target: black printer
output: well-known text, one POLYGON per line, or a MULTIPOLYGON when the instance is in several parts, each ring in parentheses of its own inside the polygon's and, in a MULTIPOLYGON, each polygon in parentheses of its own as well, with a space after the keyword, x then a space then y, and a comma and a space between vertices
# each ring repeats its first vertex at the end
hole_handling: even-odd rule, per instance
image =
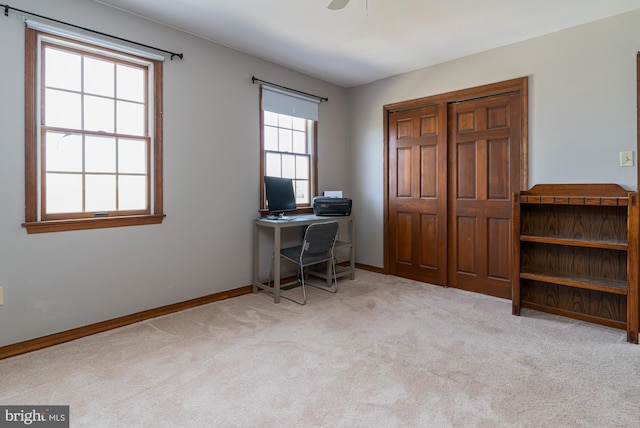
POLYGON ((316 216, 338 216, 342 215, 347 216, 351 214, 352 204, 352 200, 348 198, 330 197, 318 196, 313 198, 313 211, 316 216))

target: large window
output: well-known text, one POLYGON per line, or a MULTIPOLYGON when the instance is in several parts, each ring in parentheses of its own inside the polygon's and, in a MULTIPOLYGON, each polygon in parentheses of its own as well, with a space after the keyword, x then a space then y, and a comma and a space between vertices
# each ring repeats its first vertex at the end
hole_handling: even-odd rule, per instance
POLYGON ((161 103, 162 63, 156 61, 27 29, 26 70, 26 223, 28 233, 154 223, 162 222, 162 180, 161 103))
MULTIPOLYGON (((317 142, 317 103, 264 87, 262 93, 261 171, 261 188, 264 189, 263 176, 273 176, 293 179, 297 206, 302 209, 310 207, 312 199, 317 193, 317 142)), ((264 193, 262 191, 261 210, 266 208, 264 193)))

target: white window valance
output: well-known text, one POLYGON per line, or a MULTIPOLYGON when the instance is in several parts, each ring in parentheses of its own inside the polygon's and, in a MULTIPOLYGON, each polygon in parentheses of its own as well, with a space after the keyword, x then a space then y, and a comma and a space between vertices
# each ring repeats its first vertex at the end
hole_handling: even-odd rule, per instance
POLYGON ((321 100, 309 97, 296 93, 262 84, 262 109, 266 111, 317 121, 318 119, 318 105, 321 100))

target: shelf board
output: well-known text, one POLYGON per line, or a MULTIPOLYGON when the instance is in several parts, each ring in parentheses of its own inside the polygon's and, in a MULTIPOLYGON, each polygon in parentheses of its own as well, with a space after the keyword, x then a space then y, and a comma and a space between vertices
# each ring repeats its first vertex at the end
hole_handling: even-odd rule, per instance
POLYGON ((525 279, 556 284, 583 289, 594 290, 614 294, 627 295, 627 280, 620 280, 582 276, 558 275, 551 275, 543 273, 527 272, 520 272, 520 278, 525 279))
POLYGON ((341 241, 339 240, 335 242, 335 248, 351 247, 353 245, 352 242, 348 241, 341 241))
POLYGON ((628 197, 604 197, 582 196, 555 196, 533 195, 522 195, 520 202, 523 204, 558 205, 576 205, 599 206, 628 206, 628 197))
POLYGON ((611 249, 615 250, 625 251, 629 248, 626 242, 601 240, 594 240, 574 239, 559 237, 549 237, 529 235, 521 235, 519 240, 529 242, 550 244, 559 245, 593 248, 611 249))
POLYGON ((627 328, 627 322, 615 320, 599 317, 578 312, 561 309, 555 307, 526 301, 521 301, 521 307, 562 316, 564 316, 580 320, 619 329, 626 330, 627 328))

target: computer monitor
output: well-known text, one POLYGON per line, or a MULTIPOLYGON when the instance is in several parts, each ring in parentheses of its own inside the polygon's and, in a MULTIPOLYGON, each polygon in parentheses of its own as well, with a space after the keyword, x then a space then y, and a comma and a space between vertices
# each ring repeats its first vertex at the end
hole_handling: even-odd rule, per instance
POLYGON ((292 179, 278 177, 266 176, 265 175, 264 180, 268 212, 269 214, 268 218, 275 219, 288 219, 282 214, 285 212, 295 211, 297 209, 293 181, 292 179))

